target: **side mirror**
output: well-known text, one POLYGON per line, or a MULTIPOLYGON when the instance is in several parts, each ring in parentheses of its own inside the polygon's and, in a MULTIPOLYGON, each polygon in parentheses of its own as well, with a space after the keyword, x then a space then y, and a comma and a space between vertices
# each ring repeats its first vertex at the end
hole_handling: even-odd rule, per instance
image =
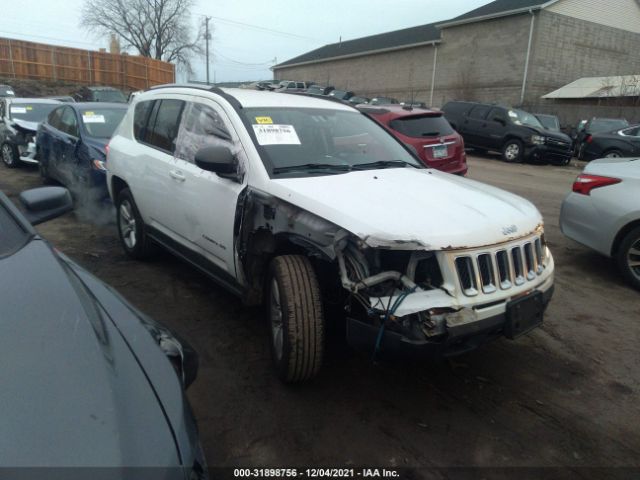
POLYGON ((220 177, 234 180, 240 183, 240 177, 238 174, 238 164, 235 156, 227 146, 218 145, 220 146, 211 146, 202 148, 195 154, 195 164, 201 169, 215 173, 220 177))
POLYGON ((19 196, 20 201, 25 208, 25 216, 30 223, 34 226, 62 215, 73 210, 73 201, 70 193, 66 188, 60 187, 41 187, 24 191, 19 196))

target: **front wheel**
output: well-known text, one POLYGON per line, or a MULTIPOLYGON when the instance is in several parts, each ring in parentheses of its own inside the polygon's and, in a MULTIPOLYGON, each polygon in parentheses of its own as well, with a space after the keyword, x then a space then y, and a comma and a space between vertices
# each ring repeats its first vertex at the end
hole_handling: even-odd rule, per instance
POLYGON ((123 249, 128 256, 134 259, 140 260, 148 258, 155 253, 156 247, 146 233, 144 223, 135 203, 132 195, 129 189, 125 188, 118 193, 116 203, 117 226, 119 235, 123 249))
POLYGON ((627 281, 636 288, 640 290, 640 227, 637 227, 627 234, 623 239, 618 250, 616 258, 619 269, 627 281))
POLYGON ((523 145, 521 141, 514 139, 512 140, 508 140, 504 145, 502 151, 502 157, 505 162, 512 163, 520 163, 523 158, 523 145))
POLYGON ((0 149, 3 162, 7 168, 16 168, 18 165, 18 154, 17 150, 14 145, 8 143, 4 143, 0 149))
POLYGON ((324 318, 320 290, 315 272, 308 258, 298 255, 283 255, 275 258, 271 263, 267 286, 267 306, 270 330, 272 358, 279 378, 285 383, 295 383, 307 380, 315 376, 321 368, 324 351, 324 318))

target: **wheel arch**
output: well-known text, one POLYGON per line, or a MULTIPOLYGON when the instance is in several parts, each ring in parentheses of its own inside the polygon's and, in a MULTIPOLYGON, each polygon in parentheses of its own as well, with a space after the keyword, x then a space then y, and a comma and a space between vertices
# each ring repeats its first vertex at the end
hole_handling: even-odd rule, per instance
POLYGON ((125 180, 119 177, 114 175, 111 179, 111 189, 112 199, 115 203, 119 193, 124 189, 129 187, 125 180))
POLYGON ((623 239, 630 232, 634 229, 640 227, 640 217, 628 223, 620 229, 613 240, 610 252, 611 256, 613 257, 617 254, 623 239))

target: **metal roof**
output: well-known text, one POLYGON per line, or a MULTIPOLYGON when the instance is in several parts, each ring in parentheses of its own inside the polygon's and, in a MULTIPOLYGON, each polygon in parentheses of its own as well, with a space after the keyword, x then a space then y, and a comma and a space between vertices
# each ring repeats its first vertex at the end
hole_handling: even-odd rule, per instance
POLYGON ((557 0, 496 0, 494 1, 447 21, 439 23, 437 26, 441 28, 485 20, 517 14, 526 12, 530 10, 538 10, 557 2, 557 0))
POLYGON ((281 63, 273 67, 275 69, 283 67, 309 63, 314 63, 330 59, 343 58, 407 48, 436 42, 440 42, 440 32, 433 23, 395 31, 329 44, 281 63))
POLYGON ((640 75, 628 75, 626 76, 592 77, 583 77, 541 97, 545 99, 566 99, 589 98, 624 97, 632 97, 640 95, 640 75))

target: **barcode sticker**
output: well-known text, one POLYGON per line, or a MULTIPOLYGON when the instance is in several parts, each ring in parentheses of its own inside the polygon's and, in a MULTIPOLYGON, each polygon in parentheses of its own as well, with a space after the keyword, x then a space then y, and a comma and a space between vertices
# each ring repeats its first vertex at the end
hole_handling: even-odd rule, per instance
POLYGON ((92 113, 94 112, 86 112, 86 113, 82 115, 84 123, 105 123, 105 119, 104 115, 96 115, 92 113))
POLYGON ((27 112, 27 108, 23 107, 11 106, 10 111, 11 113, 16 114, 26 114, 27 112))
POLYGON ((276 125, 262 124, 260 125, 252 125, 259 144, 264 146, 267 145, 300 145, 301 143, 293 125, 276 125))

